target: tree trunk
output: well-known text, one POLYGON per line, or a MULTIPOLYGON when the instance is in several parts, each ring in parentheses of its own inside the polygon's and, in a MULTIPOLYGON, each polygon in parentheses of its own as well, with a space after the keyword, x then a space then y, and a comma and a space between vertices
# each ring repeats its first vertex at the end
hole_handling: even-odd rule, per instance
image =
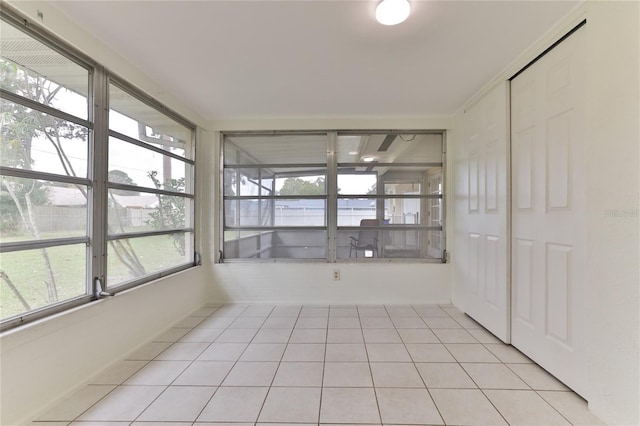
POLYGON ((11 290, 21 303, 23 306, 26 312, 30 311, 31 309, 30 305, 28 303, 21 293, 8 276, 4 271, 0 271, 0 278, 2 278, 7 284, 11 290))
MULTIPOLYGON (((50 260, 47 250, 44 247, 41 251, 45 264, 48 277, 48 281, 45 281, 48 291, 49 303, 54 303, 58 301, 57 287, 50 260)), ((33 207, 31 197, 31 192, 35 186, 35 182, 31 190, 24 195, 26 203, 28 224, 32 234, 36 240, 40 239, 39 233, 33 212, 33 207)))

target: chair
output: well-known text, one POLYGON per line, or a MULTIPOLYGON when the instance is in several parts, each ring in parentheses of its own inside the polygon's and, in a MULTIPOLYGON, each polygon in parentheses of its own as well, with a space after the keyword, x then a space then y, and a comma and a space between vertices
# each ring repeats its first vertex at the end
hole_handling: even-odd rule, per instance
POLYGON ((368 229, 366 228, 379 226, 379 220, 375 219, 362 219, 360 222, 360 228, 357 238, 350 235, 350 248, 349 257, 352 257, 353 252, 355 251, 355 257, 358 258, 358 251, 371 251, 374 257, 378 257, 378 229, 368 229))

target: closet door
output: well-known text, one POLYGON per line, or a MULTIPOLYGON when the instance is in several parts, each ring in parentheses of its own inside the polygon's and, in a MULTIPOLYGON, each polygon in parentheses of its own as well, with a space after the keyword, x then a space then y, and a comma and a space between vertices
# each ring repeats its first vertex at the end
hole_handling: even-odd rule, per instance
POLYGON ((508 155, 508 87, 506 83, 496 87, 466 111, 464 116, 465 142, 464 150, 466 166, 468 203, 467 212, 461 215, 461 223, 465 230, 464 240, 460 243, 465 247, 466 256, 464 268, 468 274, 463 281, 464 305, 465 312, 503 341, 509 343, 509 324, 508 249, 508 203, 507 199, 508 187, 507 163, 508 155))
POLYGON ((512 344, 577 392, 585 397, 587 371, 585 339, 586 319, 585 313, 586 269, 586 163, 583 132, 585 79, 585 28, 577 31, 511 81, 512 239, 511 245, 512 257, 512 344))

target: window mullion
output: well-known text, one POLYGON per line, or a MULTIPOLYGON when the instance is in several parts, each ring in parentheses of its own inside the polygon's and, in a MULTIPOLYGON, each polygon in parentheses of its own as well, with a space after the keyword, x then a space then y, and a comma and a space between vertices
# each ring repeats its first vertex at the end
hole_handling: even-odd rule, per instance
POLYGON ((107 245, 107 223, 108 219, 107 208, 108 144, 108 80, 104 68, 99 67, 94 74, 93 83, 93 103, 89 103, 93 109, 94 123, 94 129, 89 147, 90 169, 90 177, 92 181, 92 197, 89 212, 89 219, 91 237, 90 252, 88 270, 89 275, 88 284, 92 293, 96 294, 96 281, 100 280, 104 289, 106 281, 107 245))
MULTIPOLYGON (((442 189, 440 194, 441 198, 441 229, 442 227, 441 235, 442 261, 443 263, 447 263, 446 236, 446 229, 447 203, 446 194, 448 193, 447 184, 447 142, 446 133, 443 133, 442 148, 442 189)), ((508 178, 506 182, 510 182, 508 178)))
POLYGON ((336 156, 337 140, 337 132, 328 132, 327 177, 327 182, 326 186, 327 194, 327 231, 328 237, 327 258, 328 262, 333 263, 336 261, 337 255, 336 251, 337 223, 337 160, 336 156))

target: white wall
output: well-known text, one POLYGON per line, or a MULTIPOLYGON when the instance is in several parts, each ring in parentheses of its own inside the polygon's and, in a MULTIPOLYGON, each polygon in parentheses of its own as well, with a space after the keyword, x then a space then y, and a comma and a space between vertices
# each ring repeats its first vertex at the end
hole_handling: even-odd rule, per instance
POLYGON ((0 424, 7 425, 21 424, 52 403, 73 391, 99 372, 110 365, 204 304, 204 292, 202 283, 206 281, 202 268, 195 268, 114 296, 5 333, 1 338, 0 356, 2 360, 0 382, 2 390, 0 424))
MULTIPOLYGON (((1 378, 0 425, 15 425, 27 420, 51 403, 71 392, 100 371, 206 303, 206 285, 209 281, 206 266, 185 271, 97 302, 4 333, 0 338, 1 378)), ((13 6, 38 23, 37 10, 44 14, 43 26, 50 30, 106 67, 199 125, 203 126, 204 120, 164 92, 161 87, 149 80, 129 63, 78 27, 46 2, 12 2, 13 6)), ((209 143, 210 134, 199 129, 199 145, 209 143)), ((195 224, 200 228, 200 215, 195 224)), ((200 177, 203 170, 197 170, 200 177)))
POLYGON ((590 407, 594 413, 611 424, 640 425, 640 242, 638 209, 640 205, 640 85, 640 2, 592 2, 587 15, 587 56, 586 130, 588 181, 588 249, 587 272, 589 292, 587 305, 589 357, 590 407))
POLYGON ((213 278, 217 285, 213 289, 211 296, 213 301, 271 302, 306 304, 396 304, 449 303, 450 299, 449 274, 449 264, 425 264, 413 263, 391 264, 373 264, 279 263, 254 264, 246 263, 226 263, 213 266, 213 278), (334 268, 340 270, 340 281, 334 281, 332 277, 334 268))
MULTIPOLYGON (((588 259, 586 264, 588 281, 587 313, 589 396, 589 408, 600 418, 612 425, 640 425, 640 233, 638 209, 640 205, 640 70, 640 2, 610 2, 590 1, 543 37, 468 102, 454 118, 450 141, 453 183, 450 193, 453 199, 463 199, 468 196, 463 167, 463 131, 462 111, 494 87, 507 79, 581 20, 586 17, 587 54, 586 131, 588 182, 588 259)), ((452 273, 452 302, 464 310, 465 300, 462 296, 467 272, 463 264, 454 262, 452 273)), ((453 257, 465 250, 461 245, 463 228, 457 226, 461 217, 454 211, 453 224, 454 239, 449 244, 453 257)))

